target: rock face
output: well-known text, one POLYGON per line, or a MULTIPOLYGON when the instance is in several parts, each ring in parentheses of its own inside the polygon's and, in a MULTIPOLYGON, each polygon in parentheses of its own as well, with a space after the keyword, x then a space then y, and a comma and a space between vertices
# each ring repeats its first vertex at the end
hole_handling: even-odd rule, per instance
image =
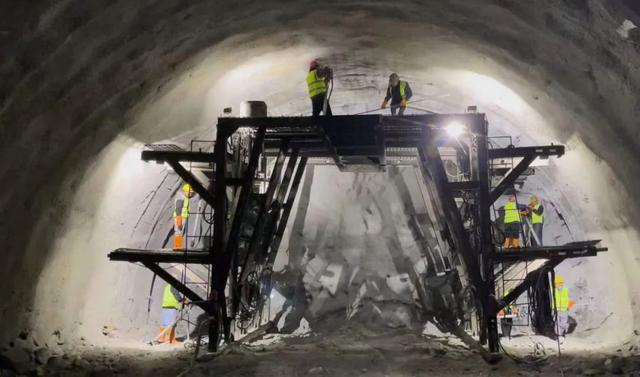
POLYGON ((48 365, 53 364, 59 367, 68 363, 56 361, 51 363, 52 360, 69 360, 61 346, 65 344, 59 331, 54 331, 47 343, 41 343, 27 331, 22 331, 20 336, 12 341, 6 346, 0 347, 0 367, 10 370, 20 374, 35 373, 39 370, 43 370, 48 365))

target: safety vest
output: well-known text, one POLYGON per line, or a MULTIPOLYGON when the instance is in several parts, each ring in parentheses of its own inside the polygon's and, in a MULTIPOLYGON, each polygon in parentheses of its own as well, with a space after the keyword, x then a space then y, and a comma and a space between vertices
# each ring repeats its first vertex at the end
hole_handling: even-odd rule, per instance
POLYGON ((505 204, 504 208, 505 212, 505 217, 504 222, 505 224, 521 222, 520 212, 519 211, 515 202, 510 201, 505 204))
POLYGON ((565 287, 561 289, 561 290, 557 288, 555 289, 554 300, 555 298, 556 310, 559 312, 564 312, 568 311, 569 305, 569 300, 568 289, 565 287))
POLYGON ((400 81, 399 84, 399 90, 401 98, 405 100, 407 99, 406 94, 406 90, 407 82, 405 81, 400 81))
MULTIPOLYGON (((190 199, 186 197, 182 197, 182 207, 180 216, 184 219, 185 219, 189 218, 190 206, 190 199)), ((176 216, 176 212, 174 209, 174 219, 176 216)), ((179 200, 181 199, 177 199, 176 202, 179 200)))
MULTIPOLYGON (((544 220, 544 215, 539 215, 532 211, 531 216, 532 224, 543 224, 544 220)), ((537 211, 540 206, 540 204, 538 204, 532 208, 537 211)))
POLYGON ((325 80, 317 75, 317 69, 309 71, 306 80, 308 85, 309 95, 312 98, 316 96, 327 92, 327 88, 325 80))
POLYGON ((174 295, 171 290, 171 285, 167 284, 164 289, 162 307, 165 308, 172 308, 179 309, 180 305, 178 301, 174 295))

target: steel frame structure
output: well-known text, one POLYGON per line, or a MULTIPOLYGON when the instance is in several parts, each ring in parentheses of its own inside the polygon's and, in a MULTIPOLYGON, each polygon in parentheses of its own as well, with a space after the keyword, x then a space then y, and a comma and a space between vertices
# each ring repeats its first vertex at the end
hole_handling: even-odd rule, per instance
MULTIPOLYGON (((174 146, 156 146, 142 153, 142 160, 168 163, 214 210, 214 227, 212 249, 198 252, 151 251, 119 249, 109 254, 111 260, 141 262, 203 308, 213 319, 209 327, 209 349, 215 352, 222 335, 229 342, 232 322, 238 312, 249 273, 257 268, 264 279, 268 280, 308 159, 327 158, 342 171, 362 170, 383 172, 394 152, 415 159, 439 221, 444 225, 443 237, 451 248, 454 262, 464 273, 464 278, 472 288, 474 305, 480 319, 480 341, 492 352, 498 352, 497 312, 531 286, 533 272, 502 300, 496 301, 494 267, 496 263, 548 258, 545 268, 556 265, 566 258, 592 256, 607 249, 596 246, 598 241, 570 244, 560 247, 544 247, 504 251, 496 247, 492 238, 490 207, 507 190, 535 159, 564 155, 564 146, 555 145, 515 148, 489 149, 487 121, 484 114, 467 113, 394 116, 370 115, 351 115, 327 117, 288 117, 218 118, 216 144, 214 153, 188 152, 174 146), (159 264, 166 262, 211 264, 210 298, 199 297, 162 269, 159 264), (460 141, 448 136, 445 129, 452 122, 464 124, 469 142, 459 157, 468 159, 469 171, 464 180, 452 182, 447 176, 439 148, 453 145, 459 151, 460 141), (253 231, 248 246, 240 247, 240 233, 256 203, 255 186, 261 159, 267 156, 273 160, 273 167, 266 190, 257 201, 257 217, 251 224, 253 231), (241 128, 251 135, 252 143, 248 157, 241 166, 242 176, 232 177, 228 139, 241 128), (489 160, 520 157, 520 162, 492 189, 490 185, 489 160), (180 164, 188 161, 209 163, 215 168, 215 179, 208 184, 201 182, 180 164), (472 218, 471 222, 464 220, 457 199, 463 196, 470 198, 466 211, 472 218)), ((439 313, 438 321, 449 331, 457 333, 455 313, 439 313)))

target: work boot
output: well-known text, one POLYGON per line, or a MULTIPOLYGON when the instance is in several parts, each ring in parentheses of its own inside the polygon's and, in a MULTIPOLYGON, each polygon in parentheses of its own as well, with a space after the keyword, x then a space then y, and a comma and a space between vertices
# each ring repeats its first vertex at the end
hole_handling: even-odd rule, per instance
POLYGON ((516 238, 517 239, 513 239, 513 243, 512 244, 514 248, 520 248, 520 239, 516 238))
POLYGON ((182 250, 184 249, 183 244, 183 235, 181 234, 175 234, 174 237, 174 245, 173 250, 182 250))
POLYGON ((160 327, 160 333, 157 339, 160 344, 167 342, 167 334, 164 327, 160 327))
POLYGON ((175 335, 175 327, 172 327, 169 331, 169 343, 172 345, 179 345, 183 343, 178 341, 177 342, 175 335))
POLYGON ((505 238, 503 246, 503 248, 508 248, 510 247, 511 239, 509 238, 505 238))

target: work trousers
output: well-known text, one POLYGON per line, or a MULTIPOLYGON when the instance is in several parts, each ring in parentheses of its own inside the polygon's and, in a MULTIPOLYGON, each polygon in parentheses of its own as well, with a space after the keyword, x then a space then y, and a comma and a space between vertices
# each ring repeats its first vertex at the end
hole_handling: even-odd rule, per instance
POLYGON ((504 337, 511 338, 511 333, 513 325, 513 319, 511 318, 502 318, 501 320, 501 324, 502 334, 504 337))
POLYGON ((407 107, 402 107, 398 105, 391 104, 390 108, 391 112, 392 115, 396 115, 396 111, 398 114, 398 115, 402 116, 406 108, 407 107))
POLYGON ((537 238, 540 242, 539 245, 536 241, 534 237, 532 237, 531 243, 534 247, 537 246, 543 246, 543 225, 542 223, 538 223, 536 224, 532 224, 532 228, 537 238))
POLYGON ((504 232, 506 238, 519 239, 520 235, 520 231, 521 223, 519 222, 514 222, 510 223, 506 223, 505 226, 504 232))
POLYGON ((562 312, 558 311, 557 314, 557 328, 556 328, 558 337, 559 336, 563 336, 567 333, 569 326, 569 313, 566 311, 562 312))
MULTIPOLYGON (((319 116, 323 109, 326 96, 326 93, 322 93, 313 97, 311 97, 312 107, 312 114, 315 118, 315 116, 319 116)), ((329 103, 327 101, 327 110, 325 114, 323 115, 326 115, 331 116, 332 114, 331 108, 329 103)))
POLYGON ((174 308, 162 308, 162 326, 166 328, 166 327, 175 326, 176 319, 178 318, 178 310, 174 308))

